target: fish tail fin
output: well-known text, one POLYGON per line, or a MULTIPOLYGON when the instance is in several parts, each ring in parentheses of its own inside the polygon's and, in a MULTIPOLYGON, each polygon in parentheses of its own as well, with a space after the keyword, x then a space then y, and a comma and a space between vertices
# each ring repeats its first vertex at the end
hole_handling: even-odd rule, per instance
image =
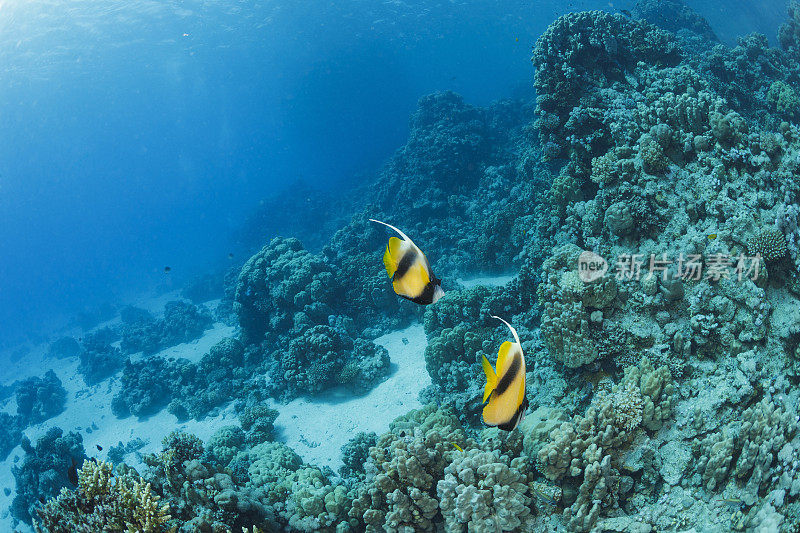
POLYGON ((484 355, 482 358, 482 365, 484 373, 485 373, 487 382, 485 386, 484 392, 483 399, 482 403, 486 403, 492 392, 496 388, 497 384, 497 376, 489 361, 484 355))

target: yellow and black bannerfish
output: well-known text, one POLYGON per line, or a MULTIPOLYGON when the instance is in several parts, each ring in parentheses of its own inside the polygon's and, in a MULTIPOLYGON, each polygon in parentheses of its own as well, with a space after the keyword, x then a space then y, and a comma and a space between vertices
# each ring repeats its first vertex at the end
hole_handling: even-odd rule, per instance
POLYGON ((528 401, 525 394, 525 377, 526 369, 524 357, 519 338, 515 329, 500 317, 492 316, 506 324, 511 331, 516 342, 505 341, 500 347, 495 371, 487 358, 483 355, 482 364, 487 381, 483 397, 483 421, 490 426, 496 426, 502 430, 509 431, 513 430, 523 418, 528 405, 528 401))
POLYGON ((440 281, 432 272, 426 257, 410 238, 397 228, 379 220, 371 219, 369 220, 383 225, 395 230, 402 238, 391 237, 384 253, 383 260, 387 273, 391 277, 394 291, 400 296, 418 304, 426 305, 434 303, 444 295, 440 281))

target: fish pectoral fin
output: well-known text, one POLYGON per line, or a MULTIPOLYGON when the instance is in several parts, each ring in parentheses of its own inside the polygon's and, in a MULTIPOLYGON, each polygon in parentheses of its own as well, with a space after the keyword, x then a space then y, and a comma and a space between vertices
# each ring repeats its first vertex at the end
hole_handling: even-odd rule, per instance
POLYGON ((511 349, 514 345, 510 341, 506 341, 501 344, 498 352, 498 356, 497 360, 496 367, 499 372, 503 372, 507 365, 506 360, 509 356, 511 349))
POLYGON ((388 276, 392 277, 397 270, 401 254, 403 241, 396 237, 391 237, 384 253, 383 260, 388 276))
POLYGON ((497 385, 497 376, 488 359, 484 356, 482 356, 482 365, 486 378, 487 382, 485 386, 484 392, 483 399, 482 403, 486 403, 489 398, 497 385))

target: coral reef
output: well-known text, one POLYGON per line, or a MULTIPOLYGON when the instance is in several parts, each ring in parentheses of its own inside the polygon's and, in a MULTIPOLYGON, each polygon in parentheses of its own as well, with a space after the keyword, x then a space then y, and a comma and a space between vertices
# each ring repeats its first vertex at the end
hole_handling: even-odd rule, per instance
POLYGON ((195 304, 200 304, 223 297, 224 291, 224 277, 218 272, 213 273, 209 273, 192 278, 181 290, 181 297, 195 304))
POLYGON ((19 382, 16 389, 17 413, 26 426, 44 421, 57 415, 64 411, 67 395, 61 381, 52 370, 48 370, 43 377, 31 377, 19 382))
POLYGON ((473 448, 457 454, 454 459, 444 470, 444 478, 437 483, 437 493, 440 499, 440 507, 446 530, 456 532, 532 531, 535 526, 532 519, 530 483, 534 480, 534 471, 529 470, 527 459, 522 457, 511 458, 497 450, 473 448))
POLYGON ((51 343, 48 349, 48 356, 55 358, 63 358, 76 357, 79 355, 81 348, 79 342, 72 337, 62 337, 51 343))
POLYGON ((12 449, 18 445, 21 441, 23 420, 20 416, 13 416, 7 413, 0 412, 0 460, 5 460, 12 449))
POLYGON ((16 484, 16 495, 11 506, 11 515, 29 525, 36 516, 36 508, 43 500, 56 496, 62 488, 70 486, 68 471, 76 465, 81 465, 85 456, 80 433, 70 432, 64 435, 62 428, 54 427, 38 439, 35 448, 27 437, 23 437, 21 446, 25 454, 21 465, 12 467, 12 471, 16 484))
POLYGON ((226 338, 217 343, 201 359, 197 364, 186 364, 181 369, 181 381, 175 384, 172 394, 173 398, 168 409, 182 421, 189 418, 201 419, 213 409, 235 398, 248 375, 248 369, 244 363, 244 348, 238 340, 231 338, 226 338))
POLYGON ((145 417, 156 413, 165 407, 180 420, 201 419, 223 404, 235 399, 246 392, 243 388, 245 380, 250 376, 251 367, 245 364, 245 349, 237 339, 227 338, 217 343, 196 364, 183 359, 165 359, 154 355, 134 362, 126 361, 121 380, 122 387, 112 401, 112 412, 120 418, 133 414, 138 417, 145 417))
POLYGON ((119 313, 121 322, 126 325, 131 325, 149 322, 155 319, 150 312, 144 309, 132 305, 128 305, 120 309, 119 313))
POLYGON ((709 23, 682 0, 641 0, 634 5, 632 12, 634 17, 643 19, 660 28, 680 36, 687 30, 706 43, 719 42, 709 23))
POLYGON ((366 475, 365 467, 369 454, 369 449, 377 444, 377 435, 374 433, 359 432, 341 448, 341 452, 343 464, 339 472, 343 478, 362 478, 366 475))
POLYGON ((165 303, 163 319, 148 319, 140 317, 134 322, 127 324, 122 331, 121 349, 125 353, 131 353, 142 352, 146 355, 154 354, 162 349, 199 338, 205 329, 211 326, 212 320, 211 314, 206 308, 182 301, 178 300, 165 303))
POLYGON ((445 468, 457 451, 451 442, 465 443, 466 439, 460 424, 452 413, 437 410, 433 405, 418 411, 412 411, 407 415, 396 420, 391 424, 389 432, 381 436, 374 447, 370 448, 365 482, 358 490, 348 515, 363 525, 367 531, 434 531, 436 522, 440 515, 436 489, 436 482, 443 477, 445 468))
POLYGON ((74 491, 63 488, 57 497, 48 501, 42 508, 37 510, 38 518, 34 528, 37 533, 64 533, 80 531, 135 531, 145 533, 158 533, 168 531, 167 523, 170 518, 168 506, 159 504, 160 497, 152 492, 150 485, 127 472, 121 475, 114 475, 112 465, 104 462, 95 462, 86 460, 78 473, 78 487, 74 491))
POLYGON ((290 342, 286 351, 274 353, 277 364, 272 367, 270 374, 272 380, 270 385, 280 397, 289 398, 305 393, 315 394, 337 385, 343 385, 355 393, 368 390, 389 373, 389 357, 386 349, 371 342, 361 339, 352 339, 343 328, 318 325, 305 330, 300 336, 290 342))
POLYGON ((169 506, 170 519, 167 523, 168 528, 177 528, 181 531, 238 531, 255 526, 264 531, 277 531, 272 508, 266 504, 264 491, 245 487, 227 472, 201 461, 203 454, 202 442, 193 435, 177 432, 173 432, 164 439, 162 451, 157 454, 144 456, 144 462, 150 467, 141 477, 152 486, 152 491, 160 496, 162 502, 169 506))
POLYGON ((274 421, 279 415, 278 411, 265 405, 241 406, 237 404, 237 408, 239 412, 239 417, 242 428, 246 433, 246 441, 252 446, 264 442, 273 440, 274 434, 274 421))
MULTIPOLYGON (((329 239, 309 230, 309 250, 296 239, 277 237, 224 278, 224 298, 217 312, 240 323, 242 337, 220 341, 197 364, 154 357, 126 363, 113 412, 146 416, 166 406, 180 419, 200 418, 233 400, 241 425, 221 428, 206 445, 183 433, 169 436, 161 453, 146 457, 142 479, 169 509, 167 526, 208 531, 247 528, 306 531, 796 531, 800 522, 799 440, 800 318, 800 132, 797 124, 800 83, 800 7, 793 1, 775 49, 758 33, 741 38, 732 48, 718 42, 708 23, 679 0, 642 1, 628 15, 595 11, 562 15, 539 37, 534 50, 536 103, 504 101, 479 109, 450 91, 423 97, 413 115, 408 142, 391 158, 378 179, 358 192, 365 200, 329 219, 350 219, 329 239), (285 444, 273 442, 277 412, 266 405, 267 396, 284 399, 339 388, 362 394, 388 374, 388 354, 371 340, 416 318, 423 321, 428 343, 424 356, 432 384, 419 397, 434 404, 396 419, 384 435, 359 434, 343 447, 341 475, 307 464, 285 444), (480 431, 481 356, 493 359, 507 334, 490 315, 505 316, 518 329, 526 358, 528 415, 515 431, 480 431), (425 309, 397 299, 379 262, 388 233, 367 218, 395 223, 415 239, 445 281, 446 298, 425 309), (455 279, 480 272, 516 274, 504 287, 464 289, 455 279)), ((153 351, 197 333, 198 314, 182 304, 177 319, 131 319, 123 334, 123 351, 153 351)), ((38 494, 56 494, 36 489, 18 506, 29 514, 38 494)))
POLYGON ((641 426, 656 431, 670 414, 673 390, 669 370, 665 367, 654 369, 647 359, 643 359, 639 367, 628 367, 621 383, 608 392, 597 394, 584 416, 577 416, 570 422, 564 422, 550 433, 549 440, 538 452, 539 468, 547 479, 558 482, 567 476, 573 484, 577 478, 573 501, 566 500, 564 514, 569 529, 573 531, 588 531, 593 528, 602 509, 615 507, 624 496, 623 487, 633 488, 621 482, 623 474, 618 470, 619 458, 632 441, 637 428, 641 426))
POLYGON ((79 356, 80 363, 77 371, 82 374, 87 385, 93 385, 115 373, 122 367, 124 359, 119 348, 113 347, 109 341, 108 335, 103 335, 102 331, 88 334, 84 337, 79 356))
POLYGON ((341 295, 330 266, 322 259, 305 250, 299 240, 276 238, 259 252, 250 258, 241 269, 236 288, 234 308, 241 324, 243 341, 247 344, 260 342, 268 332, 300 330, 304 327, 328 323, 328 316, 333 314, 333 307, 340 299, 341 295))
POLYGON ((122 386, 120 390, 113 398, 111 406, 113 414, 118 417, 123 418, 132 415, 139 417, 145 417, 155 414, 167 405, 171 400, 175 387, 181 383, 182 369, 187 368, 192 364, 187 361, 178 361, 151 356, 135 362, 126 361, 120 381, 122 386))

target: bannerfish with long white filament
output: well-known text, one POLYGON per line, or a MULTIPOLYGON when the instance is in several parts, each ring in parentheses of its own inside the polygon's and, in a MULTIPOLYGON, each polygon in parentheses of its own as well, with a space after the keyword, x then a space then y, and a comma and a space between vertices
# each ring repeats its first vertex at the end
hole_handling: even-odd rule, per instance
POLYGON ((423 305, 427 305, 437 302, 444 294, 441 285, 441 280, 434 275, 427 259, 421 250, 413 242, 410 238, 397 228, 380 220, 370 219, 369 220, 386 226, 397 232, 403 238, 391 237, 384 253, 383 260, 387 273, 392 279, 392 285, 394 290, 398 295, 411 301, 423 305))
POLYGON ((515 342, 505 341, 500 347, 495 369, 484 355, 482 359, 482 365, 487 380, 484 391, 482 403, 486 404, 483 409, 483 419, 486 424, 507 431, 512 431, 523 418, 528 405, 528 401, 525 394, 525 379, 526 367, 523 353, 517 332, 509 323, 497 316, 492 316, 505 324, 512 332, 515 342))

